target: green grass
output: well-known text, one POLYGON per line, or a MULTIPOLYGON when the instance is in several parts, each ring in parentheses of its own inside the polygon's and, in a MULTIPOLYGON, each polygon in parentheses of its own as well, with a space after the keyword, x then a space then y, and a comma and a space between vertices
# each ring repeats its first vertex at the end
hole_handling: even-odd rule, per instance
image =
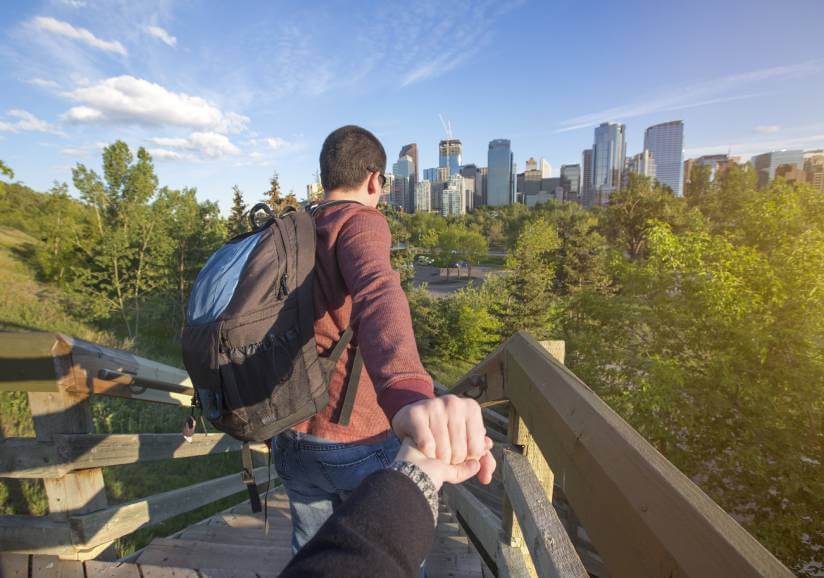
MULTIPOLYGON (((38 243, 36 239, 16 229, 0 226, 0 269, 3 281, 0 285, 0 330, 38 330, 60 332, 110 347, 125 348, 125 343, 114 332, 76 318, 71 312, 78 310, 76 300, 38 281, 30 258, 38 243)), ((240 472, 240 458, 237 453, 103 468, 109 503, 123 502, 226 475, 240 472)), ((95 430, 100 433, 178 433, 189 410, 170 406, 100 396, 92 399, 92 412, 95 430)), ((244 500, 246 495, 241 493, 151 527, 142 529, 118 541, 116 547, 119 555, 124 556, 146 545, 155 537, 168 535, 214 513, 244 500)), ((42 480, 0 480, 0 514, 19 514, 42 515, 47 513, 47 501, 42 480)), ((21 392, 0 392, 0 437, 29 437, 35 435, 26 394, 21 392)), ((179 355, 171 346, 165 356, 164 341, 153 338, 145 342, 145 348, 137 348, 136 352, 169 363, 179 359, 179 355)))

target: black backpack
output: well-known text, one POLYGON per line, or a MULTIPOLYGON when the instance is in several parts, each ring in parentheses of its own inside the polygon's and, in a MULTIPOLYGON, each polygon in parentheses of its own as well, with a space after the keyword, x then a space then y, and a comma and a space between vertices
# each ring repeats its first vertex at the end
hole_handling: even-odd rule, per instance
MULTIPOLYGON (((198 275, 191 292, 182 339, 183 362, 195 388, 195 403, 214 427, 240 440, 262 442, 318 413, 328 404, 328 378, 352 337, 351 327, 344 332, 328 357, 320 357, 317 352, 314 331, 313 287, 316 243, 314 213, 337 202, 333 201, 304 210, 290 210, 276 217, 266 204, 257 204, 250 213, 253 230, 233 238, 212 255, 198 275), (268 215, 264 223, 258 225, 255 216, 261 210, 268 215)), ((363 363, 358 349, 337 420, 342 425, 348 424, 363 363)))

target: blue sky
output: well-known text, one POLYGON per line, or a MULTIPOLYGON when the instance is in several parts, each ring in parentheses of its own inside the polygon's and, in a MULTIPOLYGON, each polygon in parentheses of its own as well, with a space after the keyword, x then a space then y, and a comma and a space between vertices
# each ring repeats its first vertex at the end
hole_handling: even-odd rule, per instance
POLYGON ((528 156, 545 157, 557 171, 560 164, 580 162, 581 150, 592 144, 592 126, 603 121, 626 122, 629 153, 639 152, 646 126, 667 120, 684 119, 686 156, 728 151, 745 157, 774 148, 824 148, 824 0, 669 1, 474 1, 280 2, 51 0, 43 2, 4 2, 0 28, 0 158, 14 169, 16 178, 39 190, 69 179, 76 162, 99 168, 100 147, 119 138, 153 152, 161 184, 177 187, 192 186, 227 210, 233 184, 238 184, 251 202, 258 199, 274 169, 279 172, 283 188, 302 196, 317 167, 317 155, 326 133, 342 124, 357 123, 371 129, 382 139, 392 163, 403 143, 418 142, 422 168, 437 165, 437 141, 445 136, 438 115, 443 113, 464 145, 464 161, 485 165, 488 140, 510 137, 520 168, 528 156))

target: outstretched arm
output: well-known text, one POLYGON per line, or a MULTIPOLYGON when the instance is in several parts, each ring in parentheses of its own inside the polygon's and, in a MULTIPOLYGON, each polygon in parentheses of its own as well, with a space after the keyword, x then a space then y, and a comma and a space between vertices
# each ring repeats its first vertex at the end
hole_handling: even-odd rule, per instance
MULTIPOLYGON (((437 517, 437 492, 443 482, 460 483, 476 474, 480 466, 477 461, 468 461, 459 465, 451 465, 427 458, 415 449, 410 440, 405 440, 397 456, 398 472, 392 469, 380 471, 366 478, 350 497, 340 506, 315 535, 297 554, 282 573, 280 578, 390 576, 415 578, 420 575, 420 565, 431 549, 437 517), (434 498, 434 512, 430 498, 434 498)), ((487 439, 487 448, 491 448, 491 441, 487 439)))

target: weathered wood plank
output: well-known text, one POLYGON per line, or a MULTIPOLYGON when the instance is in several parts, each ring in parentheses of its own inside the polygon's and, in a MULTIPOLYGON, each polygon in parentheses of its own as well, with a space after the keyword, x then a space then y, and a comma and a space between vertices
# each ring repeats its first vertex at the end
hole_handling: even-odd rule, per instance
POLYGON ((500 540, 501 520, 496 516, 472 494, 466 489, 459 485, 445 484, 442 489, 444 498, 450 510, 459 515, 479 543, 480 548, 484 550, 484 556, 494 561, 500 540))
POLYGON ((525 558, 523 549, 510 546, 503 541, 499 543, 499 547, 496 555, 498 578, 523 578, 530 575, 534 570, 531 563, 525 558))
MULTIPOLYGON (((544 495, 535 498, 545 500, 548 505, 552 503, 554 476, 536 443, 525 424, 518 414, 516 408, 510 403, 507 434, 509 443, 516 447, 525 456, 541 484, 544 490, 544 495)), ((524 536, 507 494, 504 493, 502 504, 503 535, 511 547, 521 548, 524 544, 524 536)), ((565 361, 565 343, 561 341, 544 341, 540 344, 561 363, 565 361)), ((537 577, 537 571, 531 560, 527 558, 525 562, 530 576, 537 577)))
POLYGON ((27 555, 1 553, 0 556, 0 577, 5 578, 28 578, 29 558, 27 555))
POLYGON ((51 349, 55 343, 55 335, 51 333, 37 332, 19 332, 1 331, 0 336, 0 391, 56 392, 55 367, 51 349))
POLYGON ((32 578, 85 578, 83 564, 82 562, 74 560, 62 560, 55 556, 47 556, 37 555, 32 557, 31 565, 32 569, 32 578))
POLYGON ((95 560, 87 560, 84 564, 87 577, 106 578, 140 578, 140 574, 137 565, 129 563, 108 562, 95 560))
MULTIPOLYGON (((78 470, 168 459, 175 459, 238 451, 242 443, 223 433, 195 434, 191 442, 186 442, 180 434, 164 434, 53 434, 53 442, 42 441, 32 438, 11 438, 0 440, 0 477, 17 478, 60 478, 72 471, 78 470)), ((266 453, 265 444, 253 444, 253 451, 266 453)))
POLYGON ((9 516, 0 516, 0 551, 7 552, 27 552, 47 554, 65 555, 73 551, 71 531, 68 522, 55 520, 45 516, 9 516))
POLYGON ((282 547, 261 548, 252 546, 232 545, 222 545, 195 541, 181 540, 154 539, 138 559, 138 564, 171 565, 179 567, 221 569, 240 571, 266 572, 279 573, 292 557, 291 546, 287 541, 282 547))
MULTIPOLYGON (((74 361, 71 339, 58 334, 50 350, 58 390, 54 392, 28 392, 28 400, 34 424, 37 441, 51 443, 57 434, 74 433, 86 434, 92 430, 92 416, 87 394, 70 390, 69 386, 78 379, 74 361)), ((49 506, 49 517, 65 521, 69 516, 102 509, 108 505, 102 471, 98 468, 68 473, 61 477, 43 479, 49 506)), ((106 545, 100 542, 101 548, 91 551, 85 548, 76 548, 73 557, 85 559, 96 557, 106 545)))
MULTIPOLYGON (((156 434, 63 435, 56 437, 58 452, 70 465, 71 469, 82 469, 92 467, 112 466, 140 462, 193 457, 212 454, 240 451, 241 442, 224 433, 194 434, 191 442, 185 441, 180 433, 156 434)), ((257 451, 266 452, 265 444, 256 444, 252 447, 257 451)))
POLYGON ((587 578, 588 576, 561 522, 546 495, 546 490, 536 475, 527 459, 520 454, 507 450, 501 465, 503 472, 504 485, 512 508, 517 516, 523 536, 523 544, 530 552, 537 574, 543 578, 587 578))
MULTIPOLYGON (((245 490, 238 473, 151 496, 147 498, 82 515, 72 517, 72 525, 77 536, 76 541, 91 546, 116 539, 132 532, 143 526, 152 525, 223 498, 245 490)), ((266 486, 268 470, 265 466, 254 470, 259 489, 266 486)), ((273 480, 277 476, 273 472, 273 480)))
POLYGON ((29 478, 60 477, 70 470, 61 464, 56 447, 52 442, 40 441, 34 438, 8 438, 0 440, 0 478, 29 478))
POLYGON ((187 568, 173 567, 150 565, 140 565, 139 567, 142 578, 200 578, 199 573, 195 570, 187 568))
POLYGON ((793 574, 599 398, 595 393, 555 360, 530 336, 520 332, 507 342, 507 393, 558 478, 573 508, 605 562, 610 575, 618 578, 639 576, 750 577, 789 577, 793 574))
POLYGON ((186 372, 180 369, 136 356, 128 352, 108 348, 77 339, 71 339, 73 361, 79 378, 75 380, 71 387, 76 391, 88 394, 98 394, 185 406, 190 406, 193 388, 186 372))

